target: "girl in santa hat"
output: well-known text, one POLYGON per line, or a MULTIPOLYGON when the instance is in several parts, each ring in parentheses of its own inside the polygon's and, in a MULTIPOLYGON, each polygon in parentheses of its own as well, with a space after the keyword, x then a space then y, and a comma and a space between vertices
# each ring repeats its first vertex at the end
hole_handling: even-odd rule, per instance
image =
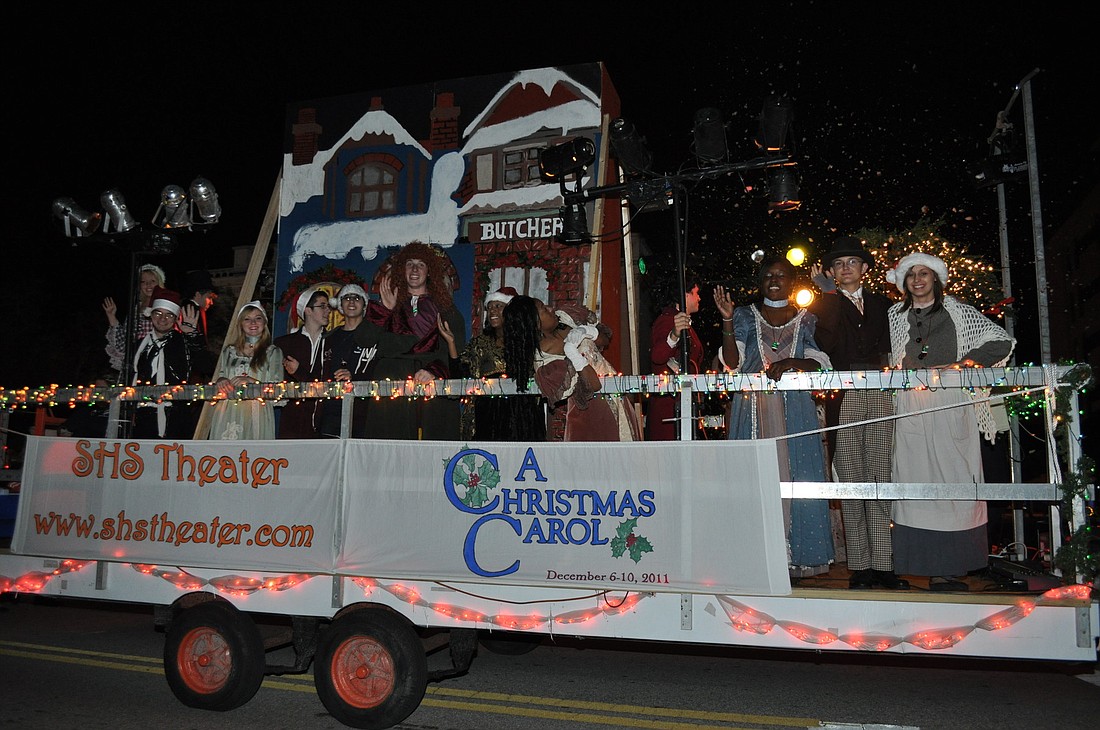
MULTIPOLYGON (((892 350, 891 364, 903 369, 989 367, 1005 364, 1014 349, 1014 338, 978 310, 944 293, 949 269, 939 257, 914 252, 902 258, 886 278, 905 296, 888 311, 892 350)), ((901 483, 976 483, 984 481, 980 449, 982 434, 992 441, 997 431, 987 402, 958 406, 986 394, 954 388, 897 390, 893 481, 901 483)), ((929 588, 935 591, 967 591, 962 575, 988 566, 988 551, 986 502, 967 500, 912 500, 893 501, 893 548, 896 573, 929 577, 929 588)))

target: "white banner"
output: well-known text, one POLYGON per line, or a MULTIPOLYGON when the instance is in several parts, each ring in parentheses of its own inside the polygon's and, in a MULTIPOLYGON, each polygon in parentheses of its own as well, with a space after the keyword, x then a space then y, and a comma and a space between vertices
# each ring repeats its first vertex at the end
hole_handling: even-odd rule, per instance
POLYGON ((28 437, 22 491, 12 550, 22 554, 250 571, 309 572, 391 578, 564 587, 780 595, 790 593, 775 443, 771 441, 620 443, 477 444, 357 440, 169 441, 90 440, 28 437))
POLYGON ((651 590, 681 590, 780 595, 790 593, 775 442, 605 443, 482 444, 468 447, 452 442, 402 442, 350 441, 345 468, 348 482, 342 509, 343 540, 337 563, 338 573, 396 578, 651 590))
POLYGON ((256 570, 331 572, 342 447, 339 441, 184 441, 98 440, 28 437, 19 512, 12 543, 13 552, 57 557, 256 570))

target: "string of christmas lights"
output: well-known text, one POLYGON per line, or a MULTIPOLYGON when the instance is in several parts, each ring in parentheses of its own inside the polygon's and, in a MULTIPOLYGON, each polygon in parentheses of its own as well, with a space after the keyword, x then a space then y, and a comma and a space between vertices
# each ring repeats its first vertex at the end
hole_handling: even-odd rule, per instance
MULTIPOLYGON (((764 372, 754 373, 708 372, 700 374, 611 375, 602 377, 602 394, 648 395, 676 395, 686 386, 698 393, 768 392, 786 390, 832 391, 844 389, 902 390, 947 387, 968 389, 997 388, 1005 392, 1049 384, 1047 372, 1033 365, 994 368, 955 368, 945 369, 793 372, 785 374, 781 381, 771 380, 764 372)), ((517 394, 515 381, 506 377, 487 379, 465 378, 418 383, 412 380, 283 382, 248 384, 236 392, 236 400, 256 399, 278 403, 292 400, 342 398, 346 396, 377 399, 388 398, 430 399, 436 397, 497 397, 517 394)), ((0 389, 0 408, 11 410, 38 407, 76 407, 80 405, 108 404, 113 401, 152 403, 179 401, 219 401, 227 398, 212 384, 127 386, 61 386, 54 384, 33 389, 0 389)), ((1075 387, 1079 383, 1065 378, 1076 369, 1063 365, 1057 378, 1060 386, 1075 387)), ((532 382, 530 393, 538 393, 537 386, 532 382)))
MULTIPOLYGON (((838 641, 859 650, 885 651, 904 642, 930 651, 955 647, 975 630, 996 631, 1010 627, 1031 615, 1035 609, 1045 603, 1067 600, 1089 601, 1092 589, 1087 585, 1075 584, 1049 589, 1033 600, 1021 599, 1012 606, 995 612, 967 626, 934 627, 920 630, 904 636, 871 633, 855 630, 842 634, 799 622, 775 618, 729 596, 715 594, 734 631, 764 635, 778 629, 807 644, 824 646, 838 641)), ((619 592, 601 591, 581 598, 597 600, 594 607, 562 613, 533 609, 526 613, 508 611, 492 614, 449 602, 426 600, 417 586, 399 582, 387 584, 370 577, 353 577, 352 582, 361 588, 366 598, 379 589, 412 606, 423 607, 447 618, 495 626, 510 630, 531 631, 554 626, 580 624, 602 616, 616 616, 630 612, 643 600, 655 594, 647 592, 619 592)), ((317 576, 312 574, 294 574, 256 578, 232 574, 204 579, 179 569, 164 569, 154 565, 130 564, 134 570, 144 575, 165 580, 185 592, 198 590, 208 585, 227 595, 242 598, 263 590, 281 593, 317 576)), ((31 572, 15 578, 0 575, 0 592, 41 593, 51 579, 63 574, 79 572, 95 561, 64 560, 53 572, 31 572)), ((557 600, 534 603, 561 603, 557 600)))

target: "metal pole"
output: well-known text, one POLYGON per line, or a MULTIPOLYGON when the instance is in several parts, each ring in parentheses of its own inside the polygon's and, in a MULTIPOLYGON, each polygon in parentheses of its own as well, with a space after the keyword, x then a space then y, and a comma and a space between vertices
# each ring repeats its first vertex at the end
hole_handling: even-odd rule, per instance
MULTIPOLYGON (((673 186, 673 195, 675 226, 675 242, 680 299, 680 311, 686 312, 686 280, 685 260, 686 256, 680 205, 680 186, 673 186)), ((692 424, 693 426, 690 393, 690 381, 684 380, 677 398, 675 412, 679 440, 686 441, 692 440, 693 435, 692 424)), ((690 374, 689 367, 690 359, 689 355, 690 339, 686 330, 681 330, 680 335, 680 373, 684 375, 690 374)))
MULTIPOLYGON (((1007 300, 1012 299, 1012 293, 1006 207, 1005 186, 1003 182, 996 186, 998 200, 1000 249, 1002 266, 1002 299, 1007 300)), ((1013 483, 1022 483, 1022 451, 1020 447, 1020 433, 1018 416, 1012 414, 1009 418, 1010 433, 1008 448, 1013 483)), ((1024 516, 1022 508, 1016 506, 1013 510, 1013 523, 1015 554, 1020 561, 1027 558, 1024 516)), ((1010 336, 1014 336, 1014 314, 1009 309, 1004 316, 1005 328, 1010 336)), ((1015 352, 1008 363, 1015 364, 1015 352)))
POLYGON ((1029 187, 1031 202, 1031 216, 1035 258, 1037 298, 1040 332, 1041 364, 1051 364, 1051 349, 1047 284, 1038 167, 1031 91, 1030 86, 1031 78, 1038 72, 1037 68, 1021 82, 1024 110, 1024 117, 1029 187))

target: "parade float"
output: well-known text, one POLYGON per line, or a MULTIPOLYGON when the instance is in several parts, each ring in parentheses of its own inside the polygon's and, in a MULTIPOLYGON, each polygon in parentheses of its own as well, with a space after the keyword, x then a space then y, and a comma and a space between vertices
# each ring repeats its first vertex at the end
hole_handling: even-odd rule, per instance
MULTIPOLYGON (((396 725, 418 707, 428 683, 468 671, 479 646, 519 652, 561 636, 830 652, 1094 662, 1100 621, 1090 577, 1076 563, 1031 582, 1023 562, 1015 590, 962 593, 860 591, 791 585, 783 527, 782 499, 967 499, 1047 503, 1078 549, 1085 541, 1091 484, 1074 470, 1081 460, 1076 397, 1087 379, 1080 368, 1047 365, 982 369, 791 373, 774 382, 761 373, 605 377, 602 390, 640 403, 653 395, 675 395, 686 415, 699 394, 860 389, 962 388, 986 399, 1029 398, 1045 406, 1051 448, 1043 481, 971 484, 860 484, 780 481, 776 441, 695 440, 688 416, 679 441, 655 443, 508 443, 350 439, 352 411, 365 400, 508 398, 517 392, 509 379, 269 383, 247 386, 236 394, 277 408, 291 399, 338 399, 343 407, 343 439, 267 441, 137 440, 125 437, 133 406, 224 399, 212 385, 49 387, 0 392, 5 410, 102 406, 110 411, 104 438, 27 437, 9 547, 0 552, 0 591, 146 605, 165 632, 165 672, 172 691, 186 705, 222 711, 247 703, 266 675, 312 670, 318 695, 335 718, 352 727, 379 728, 396 725), (293 664, 271 664, 268 652, 292 646, 293 664), (282 631, 262 630, 266 618, 282 618, 282 631)), ((440 83, 432 89, 427 136, 408 130, 380 95, 313 101, 289 110, 287 152, 253 259, 259 263, 278 222, 276 331, 296 326, 291 302, 307 287, 376 282, 390 251, 411 240, 436 243, 451 262, 455 298, 473 331, 485 293, 506 285, 544 300, 589 304, 615 329, 633 331, 637 314, 623 262, 632 260, 627 237, 602 234, 624 230, 625 200, 664 195, 674 204, 676 179, 627 181, 609 161, 619 101, 601 64, 440 83), (578 165, 564 182, 564 167, 539 171, 545 150, 563 147, 578 165)), ((777 151, 730 168, 768 170, 788 163, 777 151)), ((629 338, 623 338, 619 369, 639 371, 629 338)), ((1052 550, 1066 550, 1060 530, 1051 530, 1052 550)), ((409 111, 404 96, 395 92, 392 108, 409 111)), ((715 164, 694 179, 727 173, 715 164)))

